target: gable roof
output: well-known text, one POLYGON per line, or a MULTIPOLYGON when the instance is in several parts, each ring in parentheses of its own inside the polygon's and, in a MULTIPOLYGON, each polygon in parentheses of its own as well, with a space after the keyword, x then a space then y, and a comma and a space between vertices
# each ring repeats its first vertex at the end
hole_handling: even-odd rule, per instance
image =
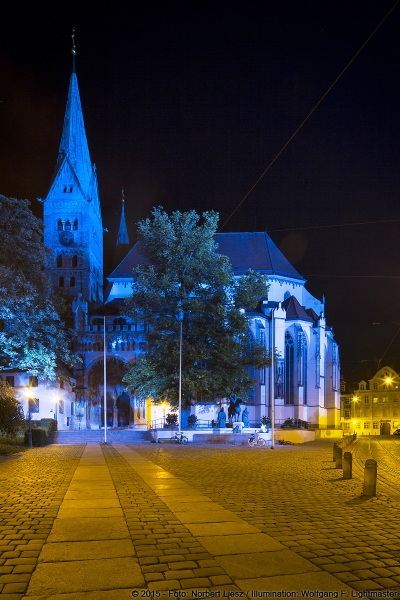
MULTIPOLYGON (((289 262, 268 235, 264 232, 250 233, 218 233, 215 237, 219 253, 228 257, 235 275, 243 275, 249 269, 268 275, 274 274, 304 282, 304 279, 289 262)), ((141 256, 139 243, 136 243, 121 262, 110 275, 110 279, 131 276, 132 269, 139 264, 147 264, 148 260, 141 256)))
POLYGON ((306 310, 302 307, 298 301, 294 296, 290 296, 290 297, 283 301, 281 305, 286 311, 286 320, 298 320, 309 321, 313 322, 313 319, 307 314, 306 310))

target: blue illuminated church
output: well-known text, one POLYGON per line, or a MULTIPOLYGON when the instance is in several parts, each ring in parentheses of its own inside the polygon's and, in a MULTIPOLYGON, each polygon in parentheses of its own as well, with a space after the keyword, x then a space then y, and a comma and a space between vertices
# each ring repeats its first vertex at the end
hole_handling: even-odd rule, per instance
MULTIPOLYGON (((103 230, 96 169, 91 163, 75 69, 75 48, 73 48, 73 64, 63 128, 55 172, 44 205, 45 244, 53 250, 53 260, 48 270, 55 291, 71 301, 74 328, 77 335, 76 350, 82 361, 76 372, 75 403, 71 406, 70 429, 80 429, 98 429, 104 426, 102 402, 104 397, 102 373, 105 338, 107 359, 107 423, 114 428, 146 429, 164 416, 166 408, 152 405, 150 398, 136 398, 126 391, 122 379, 127 365, 133 364, 145 349, 145 324, 133 321, 123 314, 124 299, 131 294, 132 268, 144 260, 136 245, 130 246, 125 218, 123 197, 120 223, 112 273, 108 275, 103 300, 103 230)), ((247 403, 251 423, 258 423, 261 417, 270 415, 273 396, 277 425, 288 418, 306 420, 311 427, 326 430, 340 428, 340 378, 339 351, 332 329, 326 323, 323 302, 312 296, 305 287, 306 281, 289 262, 266 233, 219 233, 216 239, 221 253, 229 257, 234 273, 238 278, 250 268, 267 275, 270 286, 268 298, 263 300, 259 311, 250 313, 252 335, 269 350, 275 347, 279 353, 272 374, 270 367, 254 373, 256 383, 247 403)), ((220 407, 194 405, 190 411, 204 421, 215 420, 220 407)))

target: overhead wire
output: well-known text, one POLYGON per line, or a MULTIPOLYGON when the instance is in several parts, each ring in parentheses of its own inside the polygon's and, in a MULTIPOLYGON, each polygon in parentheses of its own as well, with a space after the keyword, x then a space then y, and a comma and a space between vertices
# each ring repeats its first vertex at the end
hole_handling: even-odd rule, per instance
POLYGON ((328 94, 354 61, 384 22, 394 9, 400 0, 396 0, 395 4, 392 7, 373 31, 355 54, 319 100, 283 146, 276 155, 239 203, 222 225, 219 230, 220 232, 236 212, 265 175, 270 169, 279 157, 312 115, 328 94))

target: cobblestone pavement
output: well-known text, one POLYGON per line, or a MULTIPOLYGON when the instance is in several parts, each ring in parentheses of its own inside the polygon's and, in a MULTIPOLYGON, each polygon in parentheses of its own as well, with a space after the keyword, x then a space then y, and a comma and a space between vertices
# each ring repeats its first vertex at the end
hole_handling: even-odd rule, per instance
POLYGON ((84 448, 76 446, 68 448, 50 446, 42 449, 33 449, 18 456, 14 455, 0 464, 0 594, 2 598, 20 598, 26 589, 32 573, 35 569, 40 551, 50 532, 58 511, 84 448))
POLYGON ((360 478, 344 481, 332 460, 332 444, 317 443, 301 446, 282 446, 275 449, 217 446, 174 445, 94 446, 79 447, 57 446, 31 450, 23 455, 0 464, 0 598, 11 600, 51 598, 55 600, 113 600, 136 597, 212 597, 209 593, 255 597, 260 591, 293 592, 293 597, 302 597, 301 590, 343 592, 343 598, 365 590, 400 592, 400 543, 398 539, 398 503, 380 493, 371 500, 360 499, 362 484, 360 478))

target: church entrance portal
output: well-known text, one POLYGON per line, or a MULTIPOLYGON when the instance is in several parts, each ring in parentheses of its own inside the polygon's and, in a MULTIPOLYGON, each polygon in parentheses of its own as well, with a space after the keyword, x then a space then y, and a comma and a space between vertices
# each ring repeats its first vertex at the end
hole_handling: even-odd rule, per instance
MULTIPOLYGON (((131 398, 129 394, 125 389, 125 385, 122 380, 127 370, 127 364, 116 358, 107 358, 107 406, 106 410, 107 418, 107 426, 112 428, 121 427, 128 428, 133 419, 133 414, 131 398)), ((93 365, 88 374, 88 383, 89 393, 87 410, 88 414, 89 428, 94 429, 100 427, 104 427, 104 374, 103 361, 99 361, 93 365)))

